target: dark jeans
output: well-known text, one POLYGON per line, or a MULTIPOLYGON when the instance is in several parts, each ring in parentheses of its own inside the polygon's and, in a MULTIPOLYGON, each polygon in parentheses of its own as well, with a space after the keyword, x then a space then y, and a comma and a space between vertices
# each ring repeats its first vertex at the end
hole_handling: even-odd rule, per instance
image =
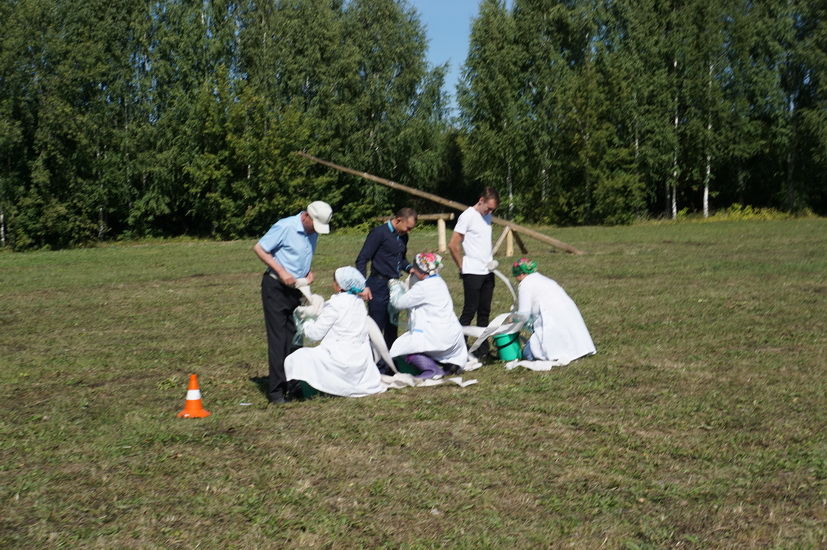
POLYGON ((293 341, 296 331, 292 313, 300 303, 301 293, 296 289, 286 286, 266 273, 262 278, 261 293, 268 344, 269 377, 268 392, 268 399, 272 400, 279 395, 283 396, 287 388, 284 366, 284 358, 295 349, 293 341))
MULTIPOLYGON (((476 326, 484 327, 488 325, 490 316, 495 280, 494 274, 490 273, 486 275, 465 274, 462 276, 464 295, 464 305, 459 320, 461 325, 468 327, 476 314, 476 326)), ((488 342, 484 342, 477 350, 477 356, 482 357, 488 352, 488 342)))

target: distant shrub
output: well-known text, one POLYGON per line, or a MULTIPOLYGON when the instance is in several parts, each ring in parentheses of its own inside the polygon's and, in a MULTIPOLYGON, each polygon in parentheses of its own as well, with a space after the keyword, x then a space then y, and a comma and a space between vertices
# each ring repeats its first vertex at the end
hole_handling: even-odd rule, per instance
MULTIPOLYGON (((714 221, 761 220, 780 220, 789 219, 800 216, 770 208, 758 208, 748 205, 742 205, 738 203, 733 203, 730 207, 725 210, 714 212, 706 221, 714 221)), ((812 212, 805 212, 804 215, 812 215, 812 212)))
POLYGON ((679 223, 687 222, 692 223, 701 223, 727 221, 781 220, 800 218, 816 217, 812 210, 808 209, 795 213, 784 212, 773 208, 763 208, 733 203, 730 207, 715 212, 705 219, 701 213, 691 212, 686 208, 678 211, 676 219, 663 218, 659 219, 641 219, 638 223, 644 224, 679 223))

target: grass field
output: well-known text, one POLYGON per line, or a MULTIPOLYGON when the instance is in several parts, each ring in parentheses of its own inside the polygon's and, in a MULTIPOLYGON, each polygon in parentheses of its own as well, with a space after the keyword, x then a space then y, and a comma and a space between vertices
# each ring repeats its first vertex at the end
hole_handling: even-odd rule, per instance
MULTIPOLYGON (((588 252, 584 257, 553 253, 533 240, 525 241, 542 271, 562 284, 580 307, 599 353, 552 372, 508 371, 496 362, 472 373, 478 385, 398 390, 363 399, 322 398, 269 409, 256 381, 268 371, 259 289, 262 267, 246 242, 171 241, 67 251, 0 255, 0 548, 277 548, 281 547, 492 548, 825 548, 827 536, 827 219, 781 221, 657 224, 615 228, 567 228, 545 232, 588 252), (189 372, 198 372, 209 419, 179 420, 189 372)), ((362 242, 359 235, 323 235, 314 265, 319 280, 314 289, 328 294, 333 268, 352 262, 362 242)), ((436 233, 426 227, 412 234, 411 250, 435 247, 436 233)), ((461 307, 460 283, 451 264, 443 273, 461 307)), ((495 311, 506 311, 511 299, 501 283, 495 292, 495 311)))

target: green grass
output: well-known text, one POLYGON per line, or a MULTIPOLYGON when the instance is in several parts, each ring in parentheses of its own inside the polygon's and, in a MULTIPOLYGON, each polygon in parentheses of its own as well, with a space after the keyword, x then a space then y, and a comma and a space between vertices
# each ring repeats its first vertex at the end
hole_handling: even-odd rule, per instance
MULTIPOLYGON (((562 284, 580 307, 599 354, 545 374, 490 365, 473 373, 478 385, 399 390, 364 399, 318 399, 269 409, 254 379, 266 375, 266 349, 259 293, 261 266, 246 242, 179 241, 0 256, 0 548, 168 548, 361 547, 416 548, 556 547, 597 548, 823 548, 827 543, 827 219, 652 225, 613 228, 547 228, 543 231, 588 252, 584 257, 555 253, 534 241, 525 240, 542 271, 562 284), (209 419, 179 420, 189 372, 198 372, 209 419)), ((322 236, 315 262, 316 291, 328 294, 333 268, 352 262, 362 241, 358 235, 322 236)), ((435 247, 436 234, 425 227, 412 235, 411 250, 435 247)), ((508 310, 510 296, 500 284, 495 293, 495 311, 508 310)), ((460 283, 451 264, 444 274, 461 306, 460 283)))

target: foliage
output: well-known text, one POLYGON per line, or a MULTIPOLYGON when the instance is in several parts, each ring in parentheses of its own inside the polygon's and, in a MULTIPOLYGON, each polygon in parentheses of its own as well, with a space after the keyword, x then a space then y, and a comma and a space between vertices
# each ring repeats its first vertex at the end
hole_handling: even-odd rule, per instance
POLYGON ((473 22, 458 95, 459 117, 449 121, 444 66, 428 66, 426 34, 414 2, 406 0, 231 0, 132 2, 121 0, 21 0, 0 3, 0 206, 8 245, 15 250, 70 247, 105 239, 185 235, 227 239, 260 234, 277 218, 294 213, 314 199, 332 203, 337 227, 357 226, 406 204, 428 212, 442 207, 296 158, 299 150, 462 202, 473 202, 482 185, 495 185, 504 197, 501 213, 516 220, 560 224, 624 223, 642 217, 724 209, 735 203, 792 212, 827 212, 827 28, 824 2, 790 1, 520 0, 483 0, 473 22))
POLYGON ((827 55, 823 5, 810 2, 687 2, 514 0, 510 13, 502 1, 483 1, 475 21, 461 95, 463 129, 468 133, 465 178, 516 189, 519 219, 560 223, 619 223, 647 214, 677 216, 679 210, 707 209, 710 198, 721 208, 734 202, 795 212, 807 207, 825 213, 824 182, 825 91, 822 77, 827 55), (492 134, 481 121, 499 117, 492 134), (510 156, 519 160, 511 164, 495 160, 510 156), (497 101, 486 105, 484 97, 497 101))

